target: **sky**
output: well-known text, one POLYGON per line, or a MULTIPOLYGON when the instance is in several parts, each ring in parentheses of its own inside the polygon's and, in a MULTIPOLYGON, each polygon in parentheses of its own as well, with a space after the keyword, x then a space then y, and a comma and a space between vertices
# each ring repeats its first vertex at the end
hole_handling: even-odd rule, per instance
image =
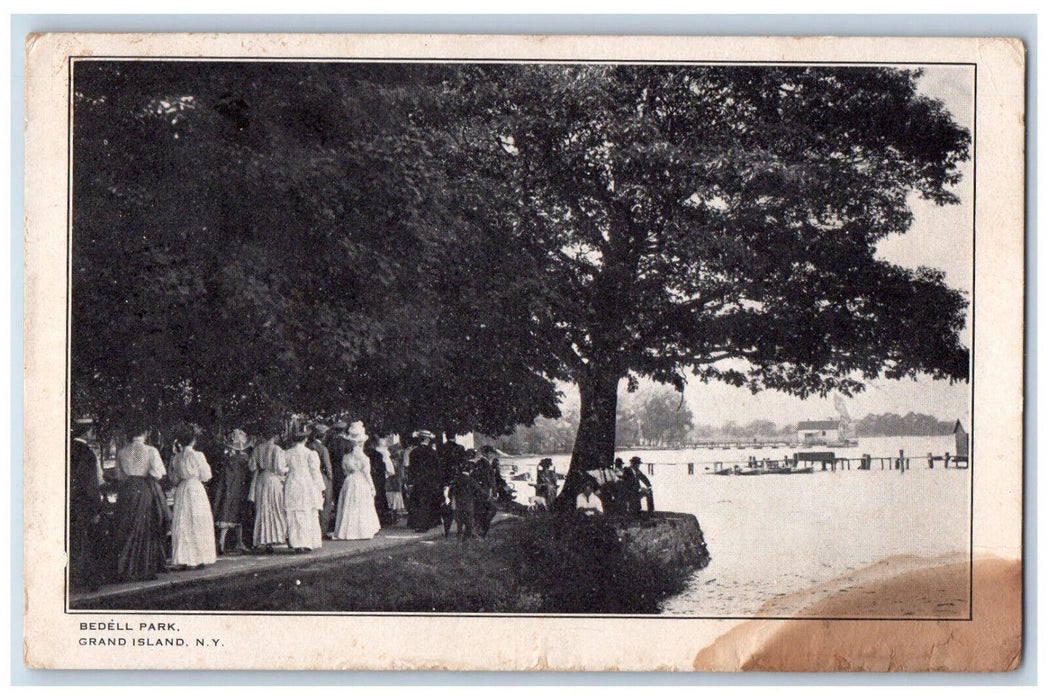
MULTIPOLYGON (((973 168, 971 159, 961 166, 962 180, 954 190, 961 200, 959 204, 942 207, 914 198, 912 205, 914 221, 909 232, 886 239, 878 248, 878 255, 889 262, 912 268, 923 266, 944 270, 948 285, 965 293, 971 301, 972 283, 973 168)), ((685 389, 685 398, 693 413, 696 424, 720 425, 728 421, 743 424, 756 419, 768 419, 782 425, 803 420, 837 417, 832 397, 801 399, 776 391, 764 391, 755 395, 746 390, 719 383, 704 384, 694 379, 685 389)), ((926 413, 943 420, 959 419, 970 426, 970 384, 922 379, 916 380, 879 380, 868 382, 866 391, 844 401, 851 418, 858 419, 869 413, 926 413)), ((973 70, 970 66, 927 66, 919 82, 919 91, 943 102, 959 125, 972 130, 974 113, 973 70)), ((963 338, 966 345, 971 348, 971 309, 963 338)), ((567 401, 577 400, 573 394, 567 401)))

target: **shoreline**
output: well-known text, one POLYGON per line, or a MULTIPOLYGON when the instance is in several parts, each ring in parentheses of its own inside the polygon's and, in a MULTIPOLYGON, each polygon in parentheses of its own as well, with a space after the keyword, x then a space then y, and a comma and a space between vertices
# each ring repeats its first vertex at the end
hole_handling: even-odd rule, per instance
POLYGON ((226 612, 435 613, 657 614, 660 603, 683 588, 690 572, 707 564, 709 558, 697 520, 689 514, 661 513, 649 518, 588 520, 570 516, 501 517, 486 537, 460 542, 454 532, 445 539, 442 528, 394 542, 365 541, 357 549, 294 556, 258 557, 253 567, 206 574, 204 570, 172 580, 120 586, 73 602, 78 611, 175 611, 201 613, 226 612), (592 566, 596 556, 604 565, 592 566))

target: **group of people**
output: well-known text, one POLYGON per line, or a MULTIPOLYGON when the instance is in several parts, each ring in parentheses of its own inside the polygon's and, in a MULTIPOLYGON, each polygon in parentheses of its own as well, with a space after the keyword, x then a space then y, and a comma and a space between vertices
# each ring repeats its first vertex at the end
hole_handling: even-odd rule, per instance
MULTIPOLYGON (((70 533, 70 571, 73 588, 93 590, 105 582, 151 580, 162 570, 204 567, 230 551, 230 533, 235 536, 231 551, 272 553, 279 545, 297 553, 319 549, 324 539, 353 540, 370 539, 406 509, 408 527, 422 533, 443 523, 445 536, 456 523, 460 539, 486 535, 499 503, 514 502, 514 493, 501 474, 498 457, 491 445, 469 450, 449 438, 437 446, 432 431, 418 430, 395 458, 386 439, 369 437, 362 422, 306 425, 287 430, 282 424, 260 432, 254 441, 240 427, 199 449, 200 430, 191 424, 178 428, 167 446, 167 466, 158 448, 148 443, 149 431, 145 426, 132 427, 130 441, 115 453, 116 510, 107 514, 106 479, 91 444, 96 439, 93 422, 77 421, 71 451, 70 533)), ((590 472, 576 501, 577 511, 587 515, 640 513, 642 500, 653 510, 651 483, 640 469, 641 459, 635 456, 628 466, 616 458, 614 466, 590 472)), ((540 461, 535 492, 550 508, 557 493, 557 475, 549 458, 540 461)))
POLYGON ((453 440, 446 440, 438 447, 434 446, 435 435, 427 430, 417 431, 402 454, 403 495, 408 515, 408 526, 421 533, 442 523, 447 535, 453 523, 457 525, 460 538, 469 538, 476 532, 484 537, 496 512, 496 503, 513 501, 513 494, 500 472, 499 460, 490 444, 479 450, 467 449, 453 440))
POLYGON ((642 462, 641 457, 633 456, 627 466, 621 458, 615 458, 613 466, 588 472, 576 501, 576 512, 584 517, 604 514, 635 515, 642 512, 642 501, 649 513, 654 511, 653 492, 650 480, 640 469, 642 462))
MULTIPOLYGON (((419 531, 436 525, 429 511, 435 506, 440 521, 442 486, 450 485, 454 478, 438 477, 439 468, 427 471, 430 433, 405 455, 404 466, 416 471, 414 481, 396 470, 387 440, 369 438, 362 422, 306 425, 287 432, 282 424, 261 432, 254 441, 240 428, 198 450, 199 428, 189 425, 178 428, 169 443, 167 465, 158 448, 148 443, 149 431, 145 426, 131 428, 132 439, 115 453, 115 511, 107 513, 107 482, 91 444, 96 438, 91 420, 77 421, 71 451, 70 538, 70 575, 75 590, 95 590, 104 582, 150 580, 163 570, 204 567, 228 551, 230 534, 235 534, 232 550, 272 553, 278 545, 300 553, 320 548, 324 539, 359 540, 372 538, 399 508, 408 505, 410 524, 419 531), (386 492, 387 482, 395 489, 391 495, 386 492)), ((490 479, 490 461, 477 476, 490 479)), ((462 486, 455 495, 464 501, 462 486)))

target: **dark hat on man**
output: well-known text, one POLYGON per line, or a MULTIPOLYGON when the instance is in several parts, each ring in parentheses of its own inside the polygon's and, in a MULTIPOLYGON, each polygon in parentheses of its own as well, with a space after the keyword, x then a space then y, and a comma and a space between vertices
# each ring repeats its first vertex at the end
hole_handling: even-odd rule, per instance
POLYGON ((632 465, 637 464, 642 464, 642 459, 638 456, 633 456, 630 460, 630 464, 632 465))
POLYGON ((546 457, 541 459, 538 465, 540 467, 552 467, 553 463, 551 458, 546 457))
POLYGON ((624 463, 622 458, 617 456, 614 460, 614 465, 618 467, 622 467, 624 463))

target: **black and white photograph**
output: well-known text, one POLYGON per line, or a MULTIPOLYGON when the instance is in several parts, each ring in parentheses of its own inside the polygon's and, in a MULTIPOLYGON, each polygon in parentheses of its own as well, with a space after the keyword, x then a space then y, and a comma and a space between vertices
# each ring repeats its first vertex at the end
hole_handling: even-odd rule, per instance
MULTIPOLYGON (((996 389, 975 372, 977 268, 978 103, 985 76, 965 60, 697 60, 299 57, 136 55, 69 56, 64 405, 66 464, 47 464, 64 485, 62 608, 75 620, 111 620, 116 613, 213 616, 224 624, 243 616, 299 615, 344 626, 393 619, 545 620, 664 621, 766 621, 972 621, 978 577, 1019 595, 1020 560, 994 557, 975 535, 978 471, 1003 468, 992 445, 980 451, 977 403, 996 389)), ((93 633, 85 645, 177 647, 192 643, 162 623, 158 631, 93 633)), ((1021 630, 1008 628, 996 639, 1002 659, 1019 653, 1021 630)), ((798 627, 782 629, 779 654, 802 643, 798 627)))

